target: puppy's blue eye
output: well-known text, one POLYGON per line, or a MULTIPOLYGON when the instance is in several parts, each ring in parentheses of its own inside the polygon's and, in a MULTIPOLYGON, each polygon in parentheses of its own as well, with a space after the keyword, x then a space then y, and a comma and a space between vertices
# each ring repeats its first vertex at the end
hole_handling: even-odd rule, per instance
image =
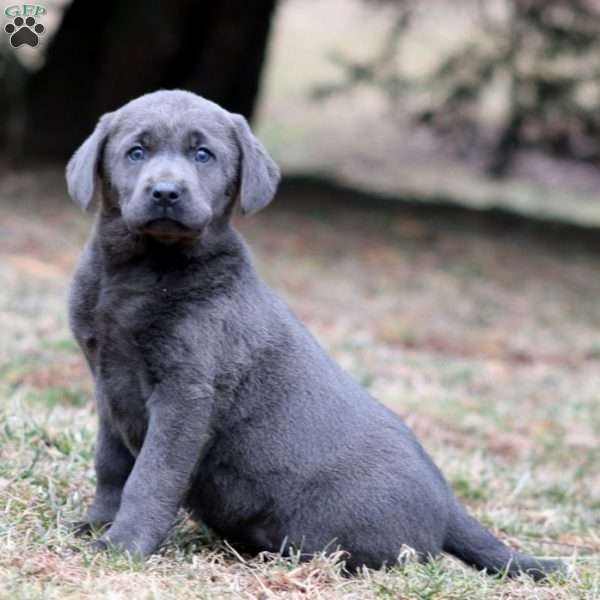
POLYGON ((209 150, 205 148, 200 148, 195 151, 194 156, 194 160, 198 162, 205 163, 209 162, 213 158, 213 154, 209 150))
POLYGON ((146 154, 144 149, 140 146, 135 146, 130 149, 127 153, 128 158, 133 162, 138 162, 144 160, 146 154))

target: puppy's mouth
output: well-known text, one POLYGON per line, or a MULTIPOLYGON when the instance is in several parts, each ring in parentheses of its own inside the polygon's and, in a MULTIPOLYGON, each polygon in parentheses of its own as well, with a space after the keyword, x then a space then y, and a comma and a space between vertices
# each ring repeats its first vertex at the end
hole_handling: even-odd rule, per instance
POLYGON ((192 229, 174 220, 163 218, 148 221, 141 229, 141 233, 156 238, 161 241, 174 241, 198 237, 201 232, 192 229))

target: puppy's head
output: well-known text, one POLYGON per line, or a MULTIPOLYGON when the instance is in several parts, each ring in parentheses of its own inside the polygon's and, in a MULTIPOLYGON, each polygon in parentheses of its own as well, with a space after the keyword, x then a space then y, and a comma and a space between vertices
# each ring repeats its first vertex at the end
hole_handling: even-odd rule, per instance
POLYGON ((104 192, 102 201, 107 207, 119 210, 128 229, 135 234, 150 235, 162 242, 201 236, 210 224, 229 215, 235 197, 239 194, 241 211, 245 214, 252 214, 263 208, 272 200, 280 177, 278 168, 252 133, 243 117, 228 112, 217 105, 192 93, 180 91, 159 91, 134 100, 115 112, 104 114, 91 135, 74 154, 67 167, 67 183, 70 196, 85 209, 89 206, 102 179, 104 192))

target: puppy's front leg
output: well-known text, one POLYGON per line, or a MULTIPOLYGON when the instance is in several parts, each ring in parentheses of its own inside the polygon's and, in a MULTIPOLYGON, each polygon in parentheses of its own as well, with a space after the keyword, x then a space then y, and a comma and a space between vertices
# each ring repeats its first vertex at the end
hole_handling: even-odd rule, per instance
POLYGON ((101 526, 114 520, 120 507, 122 491, 134 465, 134 459, 130 451, 126 448, 118 434, 114 432, 108 418, 99 410, 100 420, 96 446, 95 461, 95 466, 97 483, 94 501, 88 511, 86 521, 81 527, 81 531, 87 529, 101 526))
POLYGON ((156 388, 147 404, 149 416, 148 428, 141 451, 124 488, 119 511, 112 526, 99 542, 99 546, 114 545, 131 552, 147 555, 154 551, 167 535, 177 512, 184 499, 197 465, 201 459, 210 436, 210 417, 212 405, 212 388, 207 385, 182 385, 163 382, 156 388))
POLYGON ((119 435, 113 428, 101 388, 97 383, 96 388, 96 400, 99 419, 99 427, 96 442, 95 457, 96 487, 94 500, 88 510, 84 521, 73 524, 77 535, 89 533, 92 529, 99 528, 113 521, 117 514, 121 501, 122 491, 134 465, 134 457, 124 443, 119 435))

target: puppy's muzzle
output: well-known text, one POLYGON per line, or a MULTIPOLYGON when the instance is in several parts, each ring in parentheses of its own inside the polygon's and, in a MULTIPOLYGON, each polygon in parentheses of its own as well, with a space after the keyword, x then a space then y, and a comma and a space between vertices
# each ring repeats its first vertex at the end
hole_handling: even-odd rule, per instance
POLYGON ((200 236, 212 216, 209 206, 192 198, 189 190, 186 184, 167 179, 163 179, 152 183, 145 188, 143 194, 143 204, 138 204, 138 208, 133 219, 129 219, 129 224, 139 232, 156 238, 160 241, 175 241, 182 238, 191 238, 200 236))

